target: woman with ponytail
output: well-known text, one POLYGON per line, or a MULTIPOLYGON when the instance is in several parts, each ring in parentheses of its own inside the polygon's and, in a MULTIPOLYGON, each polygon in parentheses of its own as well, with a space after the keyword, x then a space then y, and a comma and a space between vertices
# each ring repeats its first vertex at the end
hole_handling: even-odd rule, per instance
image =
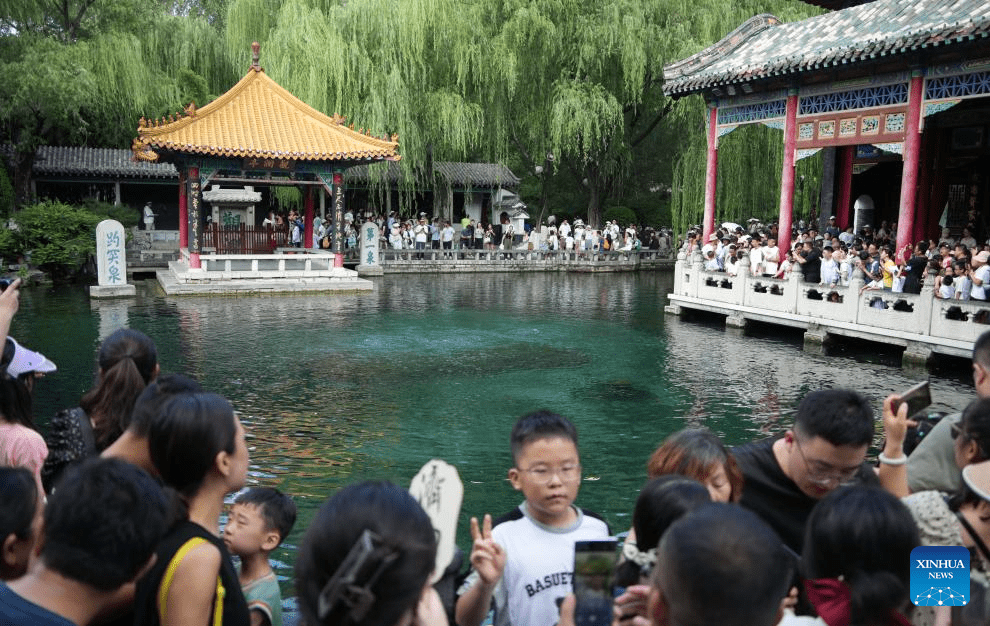
POLYGON ((804 592, 817 617, 796 617, 789 611, 778 626, 911 626, 906 614, 913 608, 909 600, 911 551, 920 544, 918 531, 907 507, 894 496, 882 490, 868 487, 848 487, 832 491, 816 505, 807 523, 802 560, 804 575, 804 592))
POLYGON ((47 440, 49 455, 42 471, 42 477, 46 491, 50 492, 66 467, 75 462, 100 453, 114 442, 128 426, 136 399, 150 382, 158 376, 159 368, 155 344, 148 336, 136 330, 121 329, 108 336, 102 344, 98 356, 97 385, 83 396, 78 407, 61 411, 51 420, 47 440))
POLYGON ((144 626, 250 626, 251 618, 229 552, 220 536, 219 523, 226 496, 244 487, 249 463, 244 429, 227 400, 216 394, 199 392, 179 394, 166 401, 148 425, 148 442, 150 457, 162 482, 176 492, 183 509, 180 521, 174 525, 157 547, 155 564, 137 583, 134 623, 144 626))

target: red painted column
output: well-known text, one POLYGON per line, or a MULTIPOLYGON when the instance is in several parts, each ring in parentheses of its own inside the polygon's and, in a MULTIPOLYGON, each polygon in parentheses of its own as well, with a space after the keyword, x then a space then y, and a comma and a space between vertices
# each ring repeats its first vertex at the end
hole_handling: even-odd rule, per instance
POLYGON ((920 70, 913 70, 911 79, 908 104, 905 122, 905 137, 903 149, 903 165, 896 242, 896 247, 899 251, 905 246, 911 244, 914 228, 920 146, 920 116, 923 93, 923 77, 920 70))
POLYGON ((190 257, 189 266, 193 269, 197 269, 201 268, 200 254, 200 239, 201 219, 200 215, 201 195, 201 186, 198 167, 190 167, 188 171, 190 182, 188 203, 189 201, 189 247, 190 257))
POLYGON ((920 241, 930 236, 940 237, 940 231, 929 228, 931 221, 930 216, 931 210, 930 203, 931 169, 928 165, 932 148, 931 133, 925 133, 921 128, 920 133, 919 170, 918 187, 916 197, 915 225, 913 233, 913 241, 920 241))
POLYGON ((784 149, 781 182, 779 231, 778 236, 778 245, 782 255, 790 248, 793 217, 793 209, 795 174, 795 159, 796 153, 798 96, 796 90, 791 90, 787 98, 784 131, 784 149))
POLYGON ((855 146, 840 146, 838 150, 839 163, 838 165, 839 187, 836 199, 837 226, 844 231, 852 222, 851 217, 852 203, 851 198, 852 186, 853 164, 855 152, 855 146))
POLYGON ((311 249, 313 247, 314 215, 314 198, 312 186, 307 186, 305 192, 304 207, 305 215, 305 228, 303 248, 311 249))
POLYGON ((707 243, 710 235, 715 231, 715 210, 717 183, 717 144, 718 140, 717 129, 717 106, 712 106, 709 111, 709 118, 707 144, 708 149, 707 153, 706 184, 703 230, 703 243, 707 243))
POLYGON ((180 249, 188 249, 188 217, 187 188, 188 178, 184 167, 179 174, 179 245, 180 249))

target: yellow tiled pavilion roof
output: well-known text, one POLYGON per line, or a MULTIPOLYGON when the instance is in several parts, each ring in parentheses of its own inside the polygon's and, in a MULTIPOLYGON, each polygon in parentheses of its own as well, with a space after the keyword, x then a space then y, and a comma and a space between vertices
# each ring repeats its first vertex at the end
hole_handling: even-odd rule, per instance
POLYGON ((354 130, 344 125, 344 118, 337 115, 331 118, 307 105, 266 75, 256 60, 245 77, 224 94, 200 109, 196 109, 194 103, 187 107, 184 115, 173 121, 148 122, 142 117, 132 149, 136 159, 144 161, 157 161, 163 152, 238 158, 272 158, 305 161, 360 161, 399 160, 397 137, 380 138, 354 130))

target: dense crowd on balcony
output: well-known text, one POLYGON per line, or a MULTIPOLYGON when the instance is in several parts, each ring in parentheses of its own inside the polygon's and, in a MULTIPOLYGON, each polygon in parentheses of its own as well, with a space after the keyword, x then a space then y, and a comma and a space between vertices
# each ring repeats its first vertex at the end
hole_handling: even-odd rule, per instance
POLYGON ((861 281, 861 290, 884 290, 896 293, 920 293, 926 282, 932 286, 934 297, 941 299, 987 301, 990 297, 990 239, 979 242, 974 235, 978 230, 972 222, 962 229, 959 238, 953 237, 950 228, 943 228, 939 240, 924 240, 895 250, 896 223, 884 222, 876 229, 866 224, 858 233, 850 226, 843 230, 837 227, 833 216, 822 230, 800 223, 793 229, 791 249, 781 251, 777 245, 777 225, 766 226, 752 218, 747 229, 732 223, 717 229, 704 241, 700 226, 688 232, 679 251, 688 260, 699 254, 705 270, 735 276, 741 274, 771 278, 784 278, 798 271, 805 282, 827 287, 848 286, 855 280, 861 281))

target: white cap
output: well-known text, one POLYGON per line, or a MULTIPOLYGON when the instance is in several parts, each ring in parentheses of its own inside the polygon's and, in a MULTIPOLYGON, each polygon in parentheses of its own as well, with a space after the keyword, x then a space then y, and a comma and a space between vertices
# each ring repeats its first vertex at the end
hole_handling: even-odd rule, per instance
POLYGON ((32 372, 48 373, 56 371, 56 365, 41 354, 27 349, 22 346, 11 337, 6 339, 13 344, 15 350, 14 355, 7 369, 8 374, 12 377, 16 377, 23 373, 32 372))
POLYGON ((975 464, 970 464, 963 468, 962 473, 963 480, 972 491, 981 498, 990 502, 990 461, 983 461, 975 464))

